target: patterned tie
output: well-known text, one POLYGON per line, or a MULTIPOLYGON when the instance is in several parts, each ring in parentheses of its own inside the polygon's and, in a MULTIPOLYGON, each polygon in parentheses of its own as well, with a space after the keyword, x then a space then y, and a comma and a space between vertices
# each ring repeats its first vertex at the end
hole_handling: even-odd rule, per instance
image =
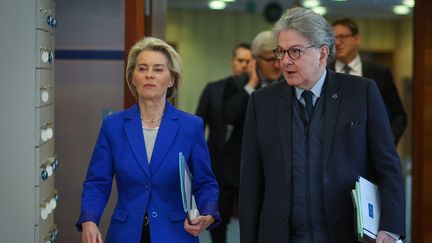
POLYGON ((306 112, 308 116, 307 115, 307 120, 310 121, 312 116, 313 110, 313 99, 312 101, 313 96, 313 92, 311 91, 305 91, 307 90, 303 91, 302 95, 301 95, 305 102, 305 106, 306 112))
POLYGON ((350 74, 351 69, 352 70, 347 63, 345 66, 344 64, 344 68, 343 66, 342 71, 346 74, 350 74))

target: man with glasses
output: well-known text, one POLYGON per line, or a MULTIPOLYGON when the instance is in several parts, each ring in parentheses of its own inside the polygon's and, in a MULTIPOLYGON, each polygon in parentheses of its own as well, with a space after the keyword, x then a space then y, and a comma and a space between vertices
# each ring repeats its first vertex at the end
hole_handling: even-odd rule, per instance
POLYGON ((390 69, 384 66, 362 60, 359 54, 359 48, 361 40, 357 24, 352 20, 348 18, 343 18, 337 20, 332 23, 333 29, 336 35, 336 41, 335 45, 336 49, 336 61, 330 65, 330 68, 338 72, 343 72, 348 74, 361 76, 375 80, 379 89, 386 106, 394 138, 395 144, 397 144, 405 129, 407 124, 407 117, 401 101, 390 69))
POLYGON ((253 58, 249 64, 247 74, 242 76, 241 79, 231 80, 227 82, 224 94, 222 110, 222 115, 225 122, 233 127, 233 131, 224 148, 224 158, 221 169, 225 176, 223 185, 221 185, 221 193, 226 192, 230 192, 232 202, 237 202, 238 198, 240 167, 240 159, 243 131, 244 118, 248 101, 250 94, 261 87, 270 85, 281 77, 281 73, 280 68, 272 52, 272 50, 276 47, 276 43, 272 35, 271 31, 265 31, 258 34, 254 39, 251 45, 251 49, 253 58))
POLYGON ((245 118, 243 143, 241 157, 240 196, 240 235, 241 243, 289 242, 294 243, 358 243, 355 231, 354 211, 351 194, 359 175, 378 184, 381 201, 381 215, 379 229, 375 243, 393 242, 405 233, 405 203, 402 171, 389 124, 386 118, 385 107, 374 80, 334 72, 327 68, 327 64, 335 54, 335 36, 331 27, 322 16, 310 10, 298 7, 287 10, 272 29, 278 45, 274 52, 286 81, 276 83, 251 94, 245 118))
POLYGON ((233 168, 228 168, 225 166, 224 170, 220 170, 223 162, 224 146, 232 131, 233 127, 224 122, 222 118, 222 105, 224 92, 227 82, 238 80, 243 80, 243 76, 247 73, 249 63, 252 57, 250 45, 246 43, 241 43, 234 47, 231 61, 232 75, 221 80, 209 83, 205 88, 202 94, 195 114, 202 117, 209 130, 207 142, 211 158, 212 168, 219 185, 219 211, 222 219, 221 223, 210 231, 211 237, 213 243, 226 243, 226 236, 227 226, 231 219, 234 204, 232 198, 238 198, 238 191, 233 192, 225 186, 227 178, 233 168))

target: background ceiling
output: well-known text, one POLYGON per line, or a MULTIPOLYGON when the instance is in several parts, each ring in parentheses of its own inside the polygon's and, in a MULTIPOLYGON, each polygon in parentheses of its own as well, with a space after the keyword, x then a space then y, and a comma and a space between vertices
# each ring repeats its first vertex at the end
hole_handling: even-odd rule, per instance
MULTIPOLYGON (((322 6, 327 7, 327 12, 326 16, 335 17, 347 16, 354 18, 372 18, 376 19, 387 18, 402 18, 408 16, 395 15, 393 12, 393 7, 402 4, 403 0, 350 0, 344 1, 338 0, 320 0, 322 6)), ((265 6, 272 2, 278 3, 283 9, 293 6, 293 0, 289 0, 285 1, 281 0, 238 0, 226 4, 228 8, 224 9, 230 11, 255 12, 263 12, 265 6)), ((191 9, 208 9, 208 4, 209 0, 167 0, 168 7, 191 9)), ((294 0, 294 2, 298 2, 303 3, 303 1, 298 1, 294 0)), ((407 15, 412 16, 412 8, 411 13, 407 15)))

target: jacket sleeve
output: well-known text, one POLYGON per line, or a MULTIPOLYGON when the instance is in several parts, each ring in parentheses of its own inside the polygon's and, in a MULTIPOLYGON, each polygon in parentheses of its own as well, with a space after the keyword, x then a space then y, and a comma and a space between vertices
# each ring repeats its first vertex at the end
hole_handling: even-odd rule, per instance
POLYGON ((243 141, 241 159, 240 192, 239 198, 240 222, 240 235, 241 243, 254 243, 258 242, 258 233, 259 219, 263 202, 264 184, 264 178, 262 168, 262 162, 258 147, 256 122, 255 115, 254 94, 252 94, 247 108, 243 137, 243 141))
POLYGON ((210 112, 211 108, 210 106, 210 102, 209 85, 207 85, 204 89, 201 95, 196 112, 195 114, 199 116, 204 120, 204 124, 208 124, 210 117, 210 112))
POLYGON ((111 149, 108 136, 108 123, 106 118, 105 118, 96 143, 88 169, 86 178, 83 184, 83 187, 81 203, 81 211, 80 216, 76 224, 77 230, 82 231, 81 223, 88 221, 92 221, 98 224, 102 215, 111 192, 113 176, 114 172, 112 155, 111 154, 111 149))
POLYGON ((235 81, 241 81, 236 79, 231 79, 227 82, 223 97, 222 111, 222 115, 223 119, 226 123, 234 126, 239 125, 243 123, 247 105, 249 99, 249 95, 244 89, 241 83, 235 81))
POLYGON ((218 195, 219 191, 216 179, 212 171, 210 161, 209 153, 204 135, 204 130, 202 121, 200 120, 195 128, 193 139, 192 149, 190 163, 193 176, 193 193, 195 197, 198 209, 201 215, 212 215, 216 221, 209 227, 212 228, 219 224, 221 220, 218 208, 218 195))
POLYGON ((391 127, 394 138, 395 145, 398 142, 406 128, 407 124, 407 116, 405 110, 403 106, 396 87, 394 81, 391 71, 387 67, 382 75, 384 75, 383 82, 383 91, 382 95, 385 103, 390 113, 391 119, 391 127))
POLYGON ((405 235, 405 207, 404 184, 400 160, 397 153, 391 132, 391 129, 387 119, 385 119, 385 107, 375 82, 370 81, 368 87, 368 112, 367 131, 369 158, 369 162, 373 172, 373 177, 378 186, 381 200, 381 207, 380 230, 384 230, 396 234, 403 236, 405 235))

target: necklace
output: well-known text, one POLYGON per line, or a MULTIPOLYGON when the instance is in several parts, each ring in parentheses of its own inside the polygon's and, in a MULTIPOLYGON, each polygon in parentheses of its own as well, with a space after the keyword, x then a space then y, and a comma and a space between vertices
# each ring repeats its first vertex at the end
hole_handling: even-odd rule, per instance
POLYGON ((140 117, 143 122, 152 124, 153 123, 159 121, 163 118, 163 115, 160 115, 160 117, 155 119, 147 120, 142 117, 140 117))

